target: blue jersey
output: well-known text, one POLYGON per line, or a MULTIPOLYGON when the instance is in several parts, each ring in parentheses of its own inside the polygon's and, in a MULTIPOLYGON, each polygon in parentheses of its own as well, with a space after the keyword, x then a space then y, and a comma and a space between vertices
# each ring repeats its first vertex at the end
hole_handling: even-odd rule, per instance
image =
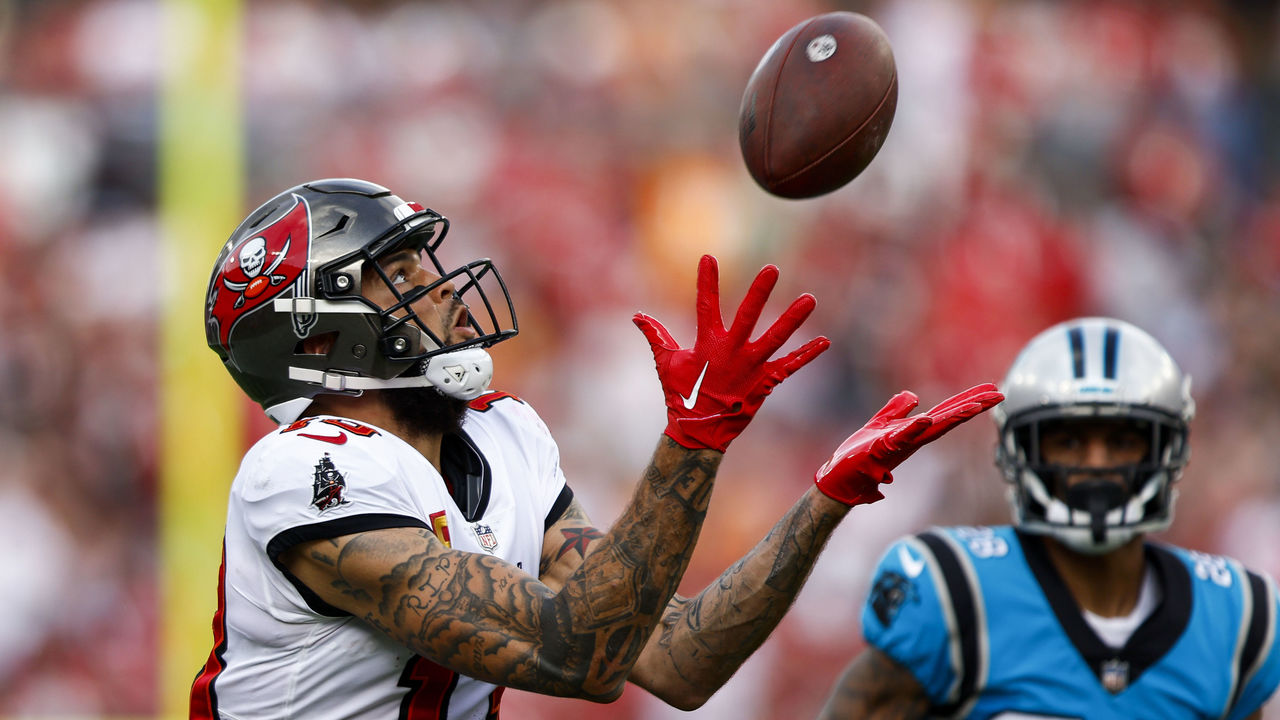
POLYGON ((936 528, 893 544, 879 563, 862 617, 865 640, 914 673, 933 704, 933 714, 940 717, 1126 719, 1243 718, 1259 709, 1280 683, 1280 643, 1276 643, 1277 593, 1274 581, 1247 570, 1235 560, 1152 543, 1145 545, 1146 558, 1161 588, 1161 602, 1121 649, 1109 648, 1092 630, 1049 559, 1043 539, 1008 527, 936 528))

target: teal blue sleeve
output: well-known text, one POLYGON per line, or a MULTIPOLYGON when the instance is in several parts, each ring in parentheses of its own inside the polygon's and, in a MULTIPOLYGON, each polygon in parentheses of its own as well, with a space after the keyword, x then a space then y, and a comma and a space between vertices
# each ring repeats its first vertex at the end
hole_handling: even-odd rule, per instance
POLYGON ((878 564, 862 615, 862 627, 865 640, 913 673, 934 704, 944 704, 956 680, 956 672, 951 660, 951 631, 934 580, 941 577, 925 546, 912 538, 904 538, 891 545, 878 564))
MULTIPOLYGON (((1247 717, 1264 705, 1280 685, 1280 638, 1275 637, 1276 624, 1273 619, 1272 636, 1268 638, 1268 644, 1265 648, 1266 656, 1257 670, 1248 680, 1228 717, 1229 720, 1239 720, 1247 717)), ((1280 594, 1276 590, 1275 583, 1269 578, 1265 579, 1272 602, 1272 619, 1280 618, 1280 594)))

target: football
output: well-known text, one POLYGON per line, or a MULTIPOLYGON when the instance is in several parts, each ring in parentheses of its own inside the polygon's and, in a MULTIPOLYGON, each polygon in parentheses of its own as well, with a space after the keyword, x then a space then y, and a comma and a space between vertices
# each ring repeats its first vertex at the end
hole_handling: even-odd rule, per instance
POLYGON ((888 134, 896 109, 898 83, 892 49, 885 33, 873 20, 861 14, 841 11, 812 17, 790 29, 767 51, 748 80, 739 113, 739 141, 745 165, 756 182, 769 193, 788 199, 813 198, 840 188, 860 174, 878 153, 888 134))

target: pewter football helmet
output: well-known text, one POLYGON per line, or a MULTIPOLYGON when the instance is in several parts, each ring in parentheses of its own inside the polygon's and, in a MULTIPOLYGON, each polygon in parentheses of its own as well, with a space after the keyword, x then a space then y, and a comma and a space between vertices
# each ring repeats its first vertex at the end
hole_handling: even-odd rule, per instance
POLYGON ((432 386, 450 396, 470 400, 484 391, 492 375, 492 363, 485 348, 518 333, 513 305, 502 278, 489 259, 479 259, 447 271, 436 253, 450 228, 446 218, 416 203, 406 202, 383 187, 355 179, 327 179, 306 183, 282 192, 251 213, 232 234, 215 263, 207 291, 205 318, 207 340, 241 388, 278 423, 293 422, 319 393, 358 394, 364 390, 432 386), (456 296, 469 308, 465 320, 476 336, 448 347, 414 312, 411 304, 446 282, 454 283, 456 296), (440 280, 400 292, 378 265, 378 259, 405 249, 418 250, 434 267, 440 280), (361 295, 362 270, 371 267, 397 300, 391 307, 379 308, 361 295), (327 354, 304 353, 304 339, 318 336, 333 338, 327 354))
POLYGON ((1127 322, 1105 318, 1083 318, 1061 323, 1039 334, 1026 345, 1015 360, 1000 388, 1006 399, 992 410, 999 432, 996 461, 1010 485, 1010 499, 1016 524, 1026 531, 1049 535, 1081 553, 1099 554, 1111 551, 1139 534, 1163 530, 1171 524, 1175 493, 1173 487, 1189 457, 1188 429, 1196 407, 1190 393, 1190 377, 1184 374, 1167 351, 1149 334, 1127 322), (1106 419, 1130 422, 1150 437, 1147 456, 1135 464, 1103 469, 1056 465, 1044 461, 1039 450, 1044 425, 1074 419, 1106 419), (1087 475, 1097 479, 1066 487, 1067 476, 1087 475), (1123 486, 1105 478, 1123 478, 1123 486))

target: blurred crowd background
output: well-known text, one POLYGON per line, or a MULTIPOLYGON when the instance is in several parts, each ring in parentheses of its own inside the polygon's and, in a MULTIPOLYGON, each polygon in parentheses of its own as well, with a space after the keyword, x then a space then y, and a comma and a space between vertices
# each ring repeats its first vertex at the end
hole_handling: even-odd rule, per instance
MULTIPOLYGON (((1192 375, 1199 408, 1175 526, 1160 539, 1230 556, 1280 576, 1280 30, 1275 1, 903 0, 864 2, 689 0, 266 1, 245 2, 240 76, 246 144, 244 212, 292 184, 323 176, 362 176, 450 217, 446 259, 495 258, 516 299, 522 334, 495 349, 495 386, 530 401, 557 435, 570 482, 597 523, 608 526, 626 500, 666 420, 649 350, 629 318, 638 309, 666 321, 678 339, 692 339, 694 267, 704 251, 720 257, 726 306, 735 306, 758 267, 772 261, 783 273, 769 316, 802 291, 815 293, 819 306, 795 342, 823 333, 833 349, 780 388, 728 455, 683 593, 694 594, 764 535, 838 443, 899 389, 914 389, 926 406, 977 382, 999 379, 1018 348, 1044 326, 1076 315, 1105 313, 1138 323, 1164 342, 1192 375), (856 10, 877 19, 892 40, 901 81, 896 120, 882 152, 862 177, 830 196, 800 202, 772 199, 750 181, 738 154, 736 116, 746 78, 775 38, 804 18, 832 10, 856 10)), ((152 0, 0 0, 0 524, 0 715, 154 716, 159 713, 162 615, 158 524, 163 231, 157 216, 157 112, 163 3, 152 0)), ((835 536, 792 612, 758 654, 696 717, 745 719, 813 716, 843 665, 861 648, 858 617, 872 567, 888 541, 930 524, 1006 523, 1004 488, 992 464, 994 428, 981 418, 906 463, 882 503, 855 510, 835 536)), ((512 718, 682 717, 633 688, 610 708, 507 692, 504 713, 512 718)), ((247 406, 246 442, 271 428, 247 406)), ((217 581, 216 557, 204 571, 211 613, 217 581)), ((176 285, 202 295, 207 273, 176 285)))

